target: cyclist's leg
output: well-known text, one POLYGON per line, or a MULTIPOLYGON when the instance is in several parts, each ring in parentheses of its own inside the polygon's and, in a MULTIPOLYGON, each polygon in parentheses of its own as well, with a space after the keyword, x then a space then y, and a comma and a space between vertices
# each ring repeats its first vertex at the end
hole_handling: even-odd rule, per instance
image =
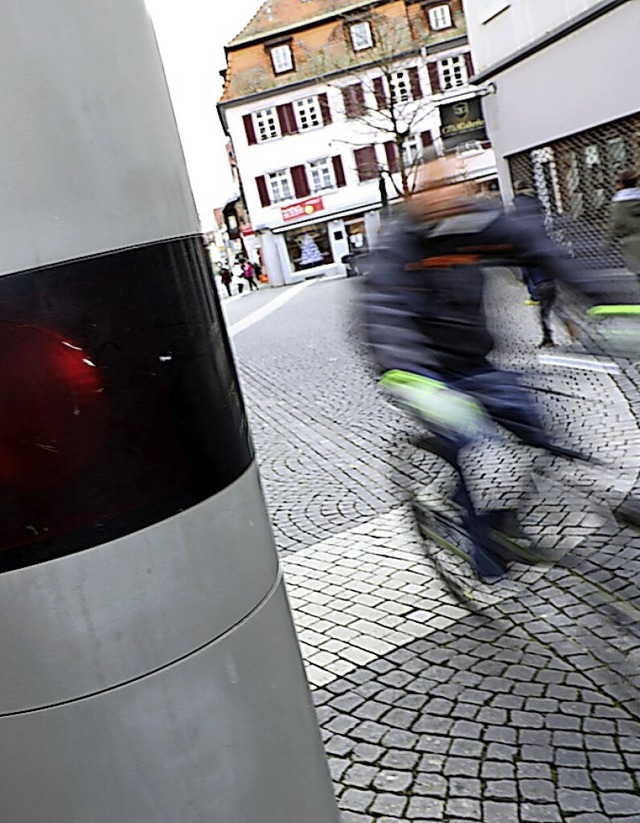
POLYGON ((523 443, 547 449, 551 447, 550 439, 539 416, 532 397, 528 390, 521 385, 516 374, 488 367, 486 371, 466 377, 456 381, 455 388, 471 395, 485 408, 491 418, 518 437, 523 443))

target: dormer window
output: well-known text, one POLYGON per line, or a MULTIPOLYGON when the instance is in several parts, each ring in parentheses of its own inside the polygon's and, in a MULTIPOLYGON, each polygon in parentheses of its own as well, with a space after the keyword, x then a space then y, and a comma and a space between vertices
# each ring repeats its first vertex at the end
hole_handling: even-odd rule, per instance
POLYGON ((273 70, 275 74, 282 74, 294 70, 294 66, 293 57, 290 44, 286 43, 270 47, 269 49, 273 70))
POLYGON ((452 27, 452 23, 451 10, 449 5, 442 5, 434 6, 426 10, 429 23, 430 29, 435 31, 450 28, 452 27))
POLYGON ((360 51, 372 48, 374 44, 373 39, 373 34, 371 24, 366 21, 354 23, 349 26, 349 32, 352 46, 354 51, 360 51))

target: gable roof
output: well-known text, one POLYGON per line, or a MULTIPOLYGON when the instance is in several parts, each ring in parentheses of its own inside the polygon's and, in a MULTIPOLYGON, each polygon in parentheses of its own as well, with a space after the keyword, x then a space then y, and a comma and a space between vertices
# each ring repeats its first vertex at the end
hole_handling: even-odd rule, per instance
POLYGON ((227 44, 227 49, 246 44, 255 39, 266 36, 274 36, 302 23, 311 23, 331 16, 361 9, 376 5, 380 0, 265 0, 249 22, 241 32, 227 44))

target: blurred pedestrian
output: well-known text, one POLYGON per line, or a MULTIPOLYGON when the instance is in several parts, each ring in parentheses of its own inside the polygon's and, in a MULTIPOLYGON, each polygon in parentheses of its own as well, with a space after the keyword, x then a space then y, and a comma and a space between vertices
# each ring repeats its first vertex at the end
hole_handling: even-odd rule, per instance
POLYGON ((640 276, 640 189, 637 184, 640 176, 635 169, 627 169, 620 173, 617 180, 617 192, 612 199, 609 233, 609 239, 618 239, 620 244, 625 263, 631 272, 640 276))
POLYGON ((222 266, 220 270, 220 278, 222 283, 225 287, 229 297, 231 296, 231 285, 232 277, 231 272, 228 267, 222 266))
POLYGON ((251 261, 247 260, 244 264, 242 270, 242 275, 249 286, 250 292, 254 289, 258 290, 258 286, 255 280, 254 274, 255 274, 254 266, 251 261))
POLYGON ((567 455, 567 450, 551 444, 533 402, 515 374, 496 368, 490 357, 495 345, 484 314, 484 266, 495 260, 538 270, 543 291, 558 278, 590 297, 601 296, 608 286, 594 273, 576 268, 546 235, 538 221, 526 221, 504 213, 494 203, 474 197, 474 184, 460 179, 459 168, 454 158, 441 158, 423 166, 418 191, 405 206, 380 232, 365 281, 362 310, 363 330, 384 385, 396 399, 426 425, 431 434, 430 449, 449 462, 456 472, 459 487, 452 499, 461 509, 464 527, 473 544, 472 560, 479 578, 490 581, 504 576, 508 559, 517 559, 488 524, 499 521, 503 510, 476 512, 459 454, 485 432, 487 415, 518 437, 523 443, 567 455))
MULTIPOLYGON (((542 338, 539 347, 553 347, 554 343, 550 323, 550 316, 556 295, 555 282, 534 266, 521 266, 522 275, 529 294, 526 304, 539 307, 539 318, 542 334, 542 338)), ((516 180, 514 184, 514 192, 513 205, 515 215, 527 224, 529 229, 538 232, 545 232, 543 207, 534 190, 523 180, 516 180)))
POLYGON ((236 279, 238 287, 238 294, 242 293, 244 289, 245 281, 243 271, 242 257, 236 256, 234 263, 232 267, 232 276, 236 279))

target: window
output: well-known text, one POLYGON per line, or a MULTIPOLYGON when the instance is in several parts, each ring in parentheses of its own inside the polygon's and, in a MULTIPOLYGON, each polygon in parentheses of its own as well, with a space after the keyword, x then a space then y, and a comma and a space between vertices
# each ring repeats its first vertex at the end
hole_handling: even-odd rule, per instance
POLYGON ((296 117, 300 130, 308 129, 322 125, 322 114, 319 103, 318 97, 310 97, 295 101, 294 105, 296 117))
POLYGON ((280 136, 280 131, 276 108, 269 108, 253 113, 254 120, 257 131, 257 137, 260 142, 275 138, 280 136))
POLYGON ((373 38, 371 26, 369 22, 361 22, 350 25, 349 29, 353 51, 361 51, 373 47, 373 38))
POLYGON ((607 150, 610 164, 613 170, 618 171, 622 170, 626 164, 626 149, 624 140, 620 137, 614 137, 614 138, 607 140, 607 150))
POLYGON ((308 164, 309 177, 311 182, 311 190, 315 193, 324 189, 334 188, 335 183, 333 177, 330 158, 326 158, 321 160, 315 161, 308 164))
POLYGON ((427 14, 430 28, 433 30, 439 30, 452 27, 451 11, 449 5, 440 5, 428 9, 427 14))
POLYGON ((274 73, 279 74, 294 70, 293 58, 290 45, 285 44, 283 45, 275 46, 270 48, 270 54, 274 73))
POLYGON ((410 76, 408 71, 404 70, 392 74, 389 78, 390 94, 391 100, 395 103, 406 102, 412 99, 412 93, 410 76))
POLYGON ((293 198, 293 190, 289 171, 285 169, 270 173, 267 175, 271 196, 271 201, 275 203, 293 198))
POLYGON ((409 170, 417 164, 421 158, 422 154, 422 149, 417 136, 411 135, 406 138, 402 146, 402 156, 405 169, 409 170))
POLYGON ((438 71, 441 90, 448 90, 465 84, 468 78, 465 59, 463 55, 459 55, 438 61, 438 71))
POLYGON ((292 267, 296 272, 333 263, 334 259, 332 253, 327 224, 313 224, 289 231, 284 235, 292 267))
POLYGON ((595 144, 590 144, 585 147, 583 151, 583 157, 585 166, 587 189, 588 195, 594 208, 598 209, 605 205, 605 196, 603 168, 601 162, 599 145, 595 144))

